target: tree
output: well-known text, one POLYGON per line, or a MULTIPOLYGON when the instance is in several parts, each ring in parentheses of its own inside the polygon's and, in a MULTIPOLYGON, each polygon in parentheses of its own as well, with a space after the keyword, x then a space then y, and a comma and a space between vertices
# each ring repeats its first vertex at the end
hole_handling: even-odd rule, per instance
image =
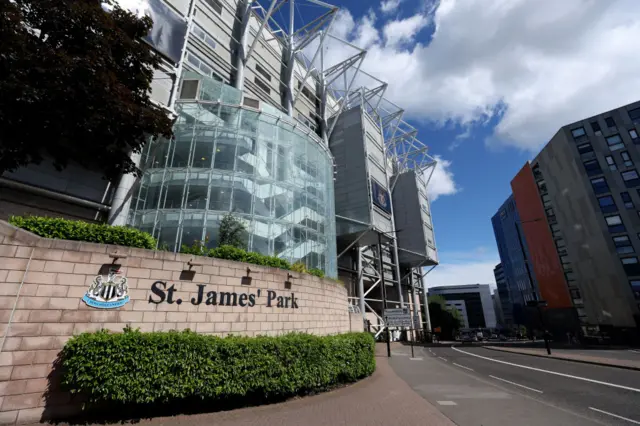
POLYGON ((460 328, 462 324, 462 318, 460 313, 456 308, 451 309, 447 307, 445 298, 440 295, 433 295, 428 297, 429 306, 429 313, 432 325, 432 328, 440 327, 441 331, 441 337, 448 339, 453 339, 460 328))
POLYGON ((152 104, 149 95, 153 72, 160 64, 160 59, 142 39, 152 27, 152 20, 147 17, 141 19, 115 5, 111 13, 102 9, 102 2, 111 4, 112 0, 0 0, 0 135, 0 174, 33 163, 39 164, 45 157, 52 158, 56 169, 61 170, 71 161, 102 170, 111 180, 123 173, 140 173, 129 157, 130 152, 140 152, 150 137, 171 136, 172 121, 164 111, 152 104))
POLYGON ((219 246, 226 245, 232 246, 237 248, 246 249, 246 242, 247 232, 244 223, 229 213, 222 217, 219 229, 218 244, 219 246))

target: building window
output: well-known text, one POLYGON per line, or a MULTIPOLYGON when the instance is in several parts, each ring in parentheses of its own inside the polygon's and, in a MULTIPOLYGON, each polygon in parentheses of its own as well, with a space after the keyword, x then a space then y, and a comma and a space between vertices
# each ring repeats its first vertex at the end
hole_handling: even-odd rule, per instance
POLYGON ((258 77, 256 76, 255 75, 254 80, 255 84, 261 89, 268 94, 270 94, 270 87, 258 77))
POLYGON ((616 126, 614 119, 611 117, 606 117, 605 120, 606 125, 610 128, 615 128, 616 126))
MULTIPOLYGON (((631 280, 630 283, 634 296, 636 300, 640 300, 640 280, 631 280)), ((637 306, 640 308, 640 305, 637 306)))
POLYGON ((609 147, 611 151, 613 151, 621 149, 625 146, 620 136, 621 135, 612 135, 614 136, 607 137, 606 140, 609 147))
POLYGON ((634 249, 632 245, 628 236, 624 235, 625 236, 619 236, 613 237, 613 241, 616 248, 616 252, 619 254, 627 254, 634 253, 634 249))
POLYGON ((538 164, 536 164, 532 169, 534 177, 536 180, 544 178, 543 177, 538 164))
POLYGON ((587 176, 592 176, 600 174, 602 174, 602 170, 597 160, 593 160, 585 161, 583 164, 587 172, 587 176))
POLYGON ((271 74, 268 71, 258 64, 256 64, 255 67, 256 71, 260 73, 266 80, 270 82, 272 77, 271 78, 271 74))
POLYGON ((635 122, 640 122, 640 108, 636 108, 632 110, 628 110, 628 114, 632 121, 635 122))
POLYGON ((621 258, 621 261, 626 274, 630 276, 634 276, 640 274, 640 265, 637 257, 627 257, 625 258, 621 258))
POLYGON ((613 156, 606 156, 605 159, 608 165, 610 170, 613 171, 617 170, 617 167, 614 159, 613 156))
POLYGON ((223 6, 219 0, 204 0, 205 3, 213 9, 216 13, 221 14, 223 6))
POLYGON ((196 24, 194 27, 193 33, 205 43, 213 49, 215 49, 217 45, 217 43, 213 36, 211 35, 201 27, 200 26, 196 24))
POLYGON ((572 129, 571 131, 572 135, 574 138, 575 139, 579 138, 585 135, 586 134, 584 128, 582 127, 578 127, 580 128, 572 129))
POLYGON ((566 281, 574 281, 575 279, 575 274, 572 272, 566 272, 564 273, 566 281))
POLYGON ((260 107, 260 103, 258 99, 256 99, 245 96, 243 99, 243 105, 254 109, 259 109, 260 107))
POLYGON ((582 143, 584 144, 577 145, 578 152, 580 153, 581 160, 584 161, 594 159, 596 156, 590 143, 582 143))
POLYGON ((187 62, 198 72, 208 77, 210 77, 218 81, 222 81, 222 79, 213 71, 212 67, 208 65, 201 59, 192 53, 187 51, 187 62))
POLYGON ((630 138, 635 142, 633 143, 640 143, 640 139, 638 136, 637 130, 635 129, 631 129, 629 130, 629 134, 630 138))
POLYGON ((611 195, 607 195, 607 196, 598 197, 598 201, 602 212, 605 213, 610 213, 617 212, 618 210, 614 200, 612 196, 611 195))
POLYGON ((622 151, 621 154, 621 156, 625 166, 629 167, 633 165, 633 161, 632 161, 628 152, 629 151, 622 151))
POLYGON ((538 184, 539 191, 541 194, 542 195, 546 194, 548 191, 546 184, 544 180, 540 180, 542 181, 538 181, 537 186, 538 184))
POLYGON ((180 92, 179 99, 196 99, 198 94, 199 86, 199 80, 183 80, 182 85, 180 92))
POLYGON ((602 178, 597 178, 591 179, 591 183, 595 193, 600 194, 609 192, 609 188, 607 183, 604 177, 600 177, 602 178))
POLYGON ((638 186, 640 183, 640 179, 636 170, 629 170, 627 171, 621 172, 621 175, 627 187, 631 187, 638 186))
POLYGON ((572 298, 575 299, 581 299, 581 295, 578 289, 571 289, 570 292, 572 298))
POLYGON ((606 223, 607 223, 609 232, 614 233, 620 232, 624 232, 625 231, 625 227, 620 216, 618 215, 615 215, 611 216, 605 217, 606 223))
POLYGON ((629 193, 627 192, 622 192, 620 195, 623 200, 625 208, 629 209, 633 209, 634 208, 634 204, 629 193))
POLYGON ((301 89, 303 95, 308 99, 313 102, 315 96, 312 93, 310 89, 306 86, 302 86, 302 83, 299 81, 297 81, 297 87, 299 91, 301 89))
POLYGON ((599 123, 596 121, 590 123, 591 127, 593 131, 596 135, 600 135, 601 133, 601 129, 599 123))

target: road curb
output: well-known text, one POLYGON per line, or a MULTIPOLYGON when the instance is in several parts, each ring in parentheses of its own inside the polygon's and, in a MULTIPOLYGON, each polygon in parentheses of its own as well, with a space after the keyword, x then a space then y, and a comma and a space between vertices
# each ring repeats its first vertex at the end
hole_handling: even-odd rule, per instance
POLYGON ((483 348, 491 350, 510 353, 514 353, 524 355, 544 358, 579 363, 595 365, 604 366, 623 369, 629 370, 640 371, 640 367, 637 367, 625 365, 621 365, 585 360, 577 359, 573 359, 558 357, 550 356, 543 354, 537 354, 506 350, 503 348, 486 346, 482 346, 483 348))

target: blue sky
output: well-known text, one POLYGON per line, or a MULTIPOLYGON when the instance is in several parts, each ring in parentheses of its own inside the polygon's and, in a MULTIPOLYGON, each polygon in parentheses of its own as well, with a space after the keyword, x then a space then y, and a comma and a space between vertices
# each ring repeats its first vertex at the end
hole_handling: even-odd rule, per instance
MULTIPOLYGON (((562 0, 333 0, 341 9, 331 28, 333 34, 368 51, 362 69, 390 84, 385 96, 407 111, 404 119, 419 130, 418 138, 429 146, 429 153, 440 161, 429 187, 440 263, 427 279, 429 286, 471 283, 494 283, 493 268, 499 261, 490 219, 509 194, 511 178, 549 139, 564 124, 637 100, 640 95, 640 58, 631 47, 631 40, 640 40, 640 2, 633 0, 562 0)), ((333 43, 326 56, 344 60, 349 50, 333 43)), ((304 0, 298 0, 301 19, 317 6, 304 6, 304 0)))

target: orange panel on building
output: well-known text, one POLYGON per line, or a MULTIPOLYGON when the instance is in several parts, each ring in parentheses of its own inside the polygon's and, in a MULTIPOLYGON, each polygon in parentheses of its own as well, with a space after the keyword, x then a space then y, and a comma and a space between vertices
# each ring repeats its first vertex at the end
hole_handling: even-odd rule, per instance
POLYGON ((530 261, 532 272, 535 276, 540 290, 541 297, 548 302, 548 308, 572 308, 570 295, 566 283, 563 270, 549 226, 546 219, 545 211, 529 161, 525 166, 520 170, 511 182, 512 190, 521 222, 524 238, 531 258, 530 261))

